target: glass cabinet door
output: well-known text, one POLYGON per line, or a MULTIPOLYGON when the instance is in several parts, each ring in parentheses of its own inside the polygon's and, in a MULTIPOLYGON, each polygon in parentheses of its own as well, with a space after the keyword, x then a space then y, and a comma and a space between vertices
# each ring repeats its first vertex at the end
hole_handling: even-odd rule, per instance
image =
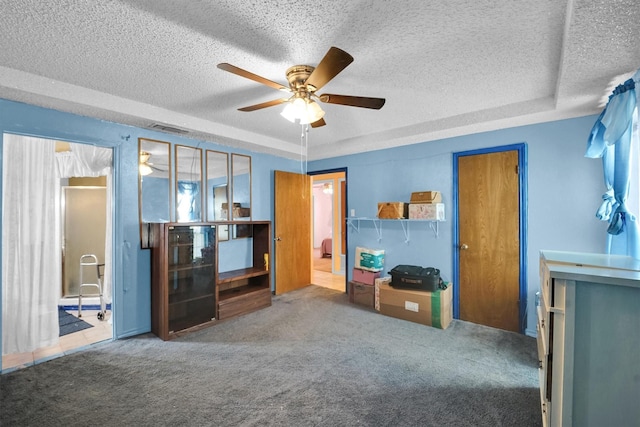
POLYGON ((186 226, 170 226, 168 232, 168 278, 169 314, 168 318, 169 332, 174 332, 207 322, 215 318, 216 303, 215 298, 215 236, 216 230, 214 225, 198 226, 186 226))

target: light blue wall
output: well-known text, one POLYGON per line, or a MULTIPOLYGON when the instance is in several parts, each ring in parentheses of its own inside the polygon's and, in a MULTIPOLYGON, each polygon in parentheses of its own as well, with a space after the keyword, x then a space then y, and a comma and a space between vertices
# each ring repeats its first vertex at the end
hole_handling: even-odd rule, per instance
POLYGON ((143 219, 146 222, 167 222, 170 218, 170 210, 169 205, 171 184, 168 182, 168 178, 157 178, 150 176, 143 177, 141 186, 143 195, 141 203, 144 212, 143 219))
POLYGON ((424 190, 441 190, 446 208, 446 222, 440 223, 438 239, 425 223, 410 223, 409 228, 410 243, 405 243, 405 235, 400 223, 382 222, 382 239, 379 243, 373 222, 360 222, 358 233, 352 226, 348 231, 348 264, 353 267, 355 246, 386 250, 386 271, 399 264, 413 264, 440 268, 442 276, 449 281, 453 276, 453 226, 452 197, 453 185, 452 154, 456 152, 521 143, 528 144, 528 197, 527 258, 528 308, 527 334, 535 335, 534 295, 539 288, 538 262, 540 249, 548 249, 591 252, 603 252, 606 227, 594 217, 604 191, 601 162, 597 160, 584 158, 586 139, 597 116, 579 118, 501 130, 383 150, 310 162, 309 171, 316 171, 347 167, 348 210, 355 209, 356 217, 376 217, 378 202, 401 201, 408 202, 412 192, 424 190))
MULTIPOLYGON (((603 252, 606 226, 595 219, 594 213, 599 205, 603 191, 602 169, 599 161, 583 158, 587 137, 596 116, 515 128, 318 161, 308 163, 310 171, 347 167, 348 209, 355 209, 357 216, 376 217, 378 201, 408 201, 412 191, 441 190, 446 208, 447 222, 440 224, 438 239, 425 223, 412 223, 409 227, 410 243, 404 243, 405 235, 398 223, 383 223, 381 243, 371 222, 362 222, 358 233, 349 226, 349 265, 352 266, 355 246, 386 249, 386 265, 390 268, 398 264, 419 264, 439 267, 446 279, 451 279, 453 254, 451 197, 452 193, 452 153, 456 152, 524 142, 528 147, 528 246, 527 250, 528 306, 533 307, 534 295, 538 288, 538 254, 540 249, 603 252)), ((273 220, 273 170, 297 172, 300 168, 299 162, 268 155, 233 149, 224 146, 32 106, 0 99, 0 131, 114 148, 114 318, 115 336, 120 338, 150 331, 150 251, 140 249, 138 215, 137 141, 140 137, 252 156, 252 219, 257 220, 273 220)), ((247 239, 228 243, 223 262, 235 265, 241 258, 234 258, 234 252, 244 253, 247 239)), ((529 310, 527 333, 535 332, 535 315, 529 310)))
MULTIPOLYGON (((114 148, 114 216, 113 233, 114 237, 113 272, 114 333, 117 339, 150 331, 150 251, 140 248, 138 213, 138 138, 146 138, 208 149, 252 155, 252 216, 254 220, 273 220, 273 180, 274 170, 294 171, 299 169, 298 162, 274 156, 242 150, 233 149, 225 146, 100 120, 0 99, 0 132, 18 134, 114 148)), ((227 245, 232 251, 236 246, 240 250, 245 246, 247 239, 240 243, 227 245)), ((232 259, 234 254, 226 254, 232 259)))

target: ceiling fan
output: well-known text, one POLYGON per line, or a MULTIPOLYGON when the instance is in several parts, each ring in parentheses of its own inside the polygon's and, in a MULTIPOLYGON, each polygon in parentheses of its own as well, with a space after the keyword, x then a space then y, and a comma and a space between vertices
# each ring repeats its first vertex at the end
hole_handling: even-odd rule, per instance
POLYGON ((354 59, 350 54, 336 47, 331 47, 316 67, 305 65, 295 65, 287 69, 286 74, 289 87, 283 85, 227 63, 221 63, 216 66, 223 70, 249 79, 281 91, 291 93, 290 97, 277 99, 241 108, 238 110, 247 112, 287 103, 281 114, 291 122, 298 121, 302 124, 310 124, 314 128, 323 126, 327 123, 323 120, 324 112, 315 100, 325 103, 373 109, 381 109, 385 102, 385 98, 377 98, 332 94, 320 94, 316 92, 348 66, 354 59))
POLYGON ((154 164, 149 161, 151 157, 151 153, 144 151, 140 151, 139 162, 139 171, 142 176, 150 175, 155 171, 165 172, 164 170, 154 166, 154 164))

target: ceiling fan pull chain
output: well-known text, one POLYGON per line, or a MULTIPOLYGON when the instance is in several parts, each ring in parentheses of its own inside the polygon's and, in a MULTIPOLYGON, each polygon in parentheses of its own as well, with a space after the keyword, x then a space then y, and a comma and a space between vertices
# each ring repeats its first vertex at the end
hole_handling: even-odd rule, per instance
MULTIPOLYGON (((309 124, 301 124, 301 136, 300 134, 301 141, 300 145, 301 145, 300 153, 301 157, 300 160, 301 174, 305 175, 308 168, 307 163, 307 154, 308 142, 309 124)), ((307 199, 308 193, 303 188, 301 196, 302 200, 307 199)))
POLYGON ((307 158, 308 138, 309 126, 305 124, 301 124, 301 132, 300 136, 301 140, 300 156, 300 160, 301 174, 305 174, 307 170, 307 158))

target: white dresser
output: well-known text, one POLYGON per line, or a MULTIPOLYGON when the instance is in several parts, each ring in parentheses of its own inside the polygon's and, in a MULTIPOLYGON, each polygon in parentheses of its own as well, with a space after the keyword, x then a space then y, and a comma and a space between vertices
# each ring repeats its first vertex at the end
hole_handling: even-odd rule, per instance
POLYGON ((543 425, 553 427, 586 426, 640 426, 640 261, 625 256, 549 251, 541 251, 540 262, 541 293, 537 310, 537 336, 540 370, 540 389, 543 425))

